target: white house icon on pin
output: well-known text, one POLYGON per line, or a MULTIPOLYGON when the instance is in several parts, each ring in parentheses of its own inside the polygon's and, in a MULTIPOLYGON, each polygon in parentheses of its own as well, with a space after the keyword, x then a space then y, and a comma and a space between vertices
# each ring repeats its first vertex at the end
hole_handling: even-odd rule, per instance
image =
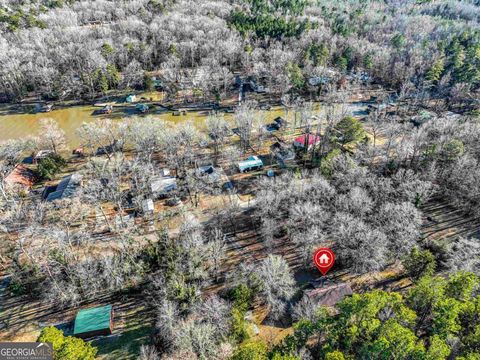
POLYGON ((325 265, 329 263, 330 259, 327 254, 323 253, 319 258, 319 263, 321 264, 325 264, 325 265))

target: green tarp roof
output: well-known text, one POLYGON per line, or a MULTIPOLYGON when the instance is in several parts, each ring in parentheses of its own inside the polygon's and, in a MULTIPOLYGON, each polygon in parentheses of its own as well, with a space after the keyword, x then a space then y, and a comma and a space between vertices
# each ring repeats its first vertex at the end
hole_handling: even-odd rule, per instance
POLYGON ((110 327, 110 321, 112 305, 108 305, 99 307, 80 310, 77 314, 75 319, 74 330, 74 334, 80 334, 92 331, 101 330, 106 329, 110 327))

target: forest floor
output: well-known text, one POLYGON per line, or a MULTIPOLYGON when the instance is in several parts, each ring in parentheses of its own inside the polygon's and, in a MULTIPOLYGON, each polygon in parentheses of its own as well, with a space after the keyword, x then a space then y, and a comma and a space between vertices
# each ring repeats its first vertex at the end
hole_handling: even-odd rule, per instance
POLYGON ((467 215, 445 200, 438 198, 433 198, 421 207, 424 214, 424 219, 422 227, 422 240, 426 242, 434 240, 448 240, 459 236, 466 237, 480 237, 480 218, 467 215))

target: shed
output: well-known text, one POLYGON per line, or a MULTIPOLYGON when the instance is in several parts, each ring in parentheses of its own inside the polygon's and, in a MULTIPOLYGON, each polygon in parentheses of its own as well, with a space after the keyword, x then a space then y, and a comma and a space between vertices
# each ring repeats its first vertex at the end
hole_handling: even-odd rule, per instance
POLYGON ((291 146, 287 146, 285 143, 281 142, 276 142, 270 146, 270 149, 273 155, 276 156, 278 160, 283 161, 293 160, 295 157, 295 153, 292 148, 291 146))
POLYGON ((217 182, 220 180, 221 176, 221 170, 220 170, 216 168, 212 165, 206 165, 198 168, 196 172, 198 177, 204 177, 208 182, 213 183, 217 182))
POLYGON ((297 148, 304 149, 306 144, 307 144, 307 149, 310 149, 315 146, 320 142, 320 136, 311 134, 304 134, 294 139, 293 145, 297 148))
POLYGON ((334 284, 323 287, 305 290, 305 295, 315 300, 319 305, 331 307, 335 306, 335 305, 345 297, 353 294, 353 291, 348 283, 342 283, 338 284, 334 284))
POLYGON ((128 95, 126 98, 126 102, 128 103, 132 103, 136 101, 136 95, 132 94, 128 95))
POLYGON ((74 326, 74 336, 81 338, 88 338, 100 335, 110 335, 113 330, 113 310, 112 305, 106 305, 106 306, 84 309, 79 311, 76 316, 74 326))
POLYGON ((264 127, 267 132, 271 132, 280 130, 280 126, 275 122, 265 125, 264 127))
POLYGON ((170 170, 166 168, 161 168, 159 172, 161 176, 166 177, 170 176, 170 170))
POLYGON ((76 147, 73 151, 72 149, 72 155, 83 156, 84 156, 84 149, 81 147, 77 148, 76 147))
POLYGON ((160 176, 152 178, 150 185, 152 193, 156 196, 164 196, 168 193, 172 191, 177 189, 177 185, 175 177, 170 176, 166 175, 168 176, 160 176))
POLYGON ((243 172, 255 170, 259 169, 263 167, 263 163, 261 159, 260 159, 256 156, 250 156, 247 160, 239 162, 238 165, 239 170, 243 173, 243 172))
POLYGON ((183 116, 187 114, 187 111, 183 109, 181 109, 173 111, 172 115, 175 116, 183 116))
POLYGON ((36 180, 36 176, 34 172, 28 168, 23 165, 19 164, 5 177, 4 181, 7 186, 20 186, 26 188, 32 187, 36 180))
POLYGON ((46 150, 41 150, 36 153, 35 152, 32 156, 32 163, 34 164, 38 163, 38 161, 47 157, 54 153, 54 151, 52 150, 44 149, 46 150))
POLYGON ((145 214, 153 213, 155 208, 154 205, 154 203, 152 199, 147 199, 142 202, 142 209, 145 214))

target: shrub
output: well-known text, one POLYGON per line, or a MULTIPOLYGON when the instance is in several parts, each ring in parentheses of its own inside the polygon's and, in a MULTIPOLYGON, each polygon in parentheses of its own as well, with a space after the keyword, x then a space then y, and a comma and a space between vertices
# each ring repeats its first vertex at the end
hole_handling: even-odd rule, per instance
POLYGON ((52 343, 54 354, 54 360, 94 360, 97 352, 97 349, 90 344, 81 339, 70 336, 65 337, 62 331, 52 326, 43 328, 36 342, 43 342, 52 343))
POLYGON ((252 290, 245 284, 241 284, 230 291, 230 296, 234 303, 234 307, 238 309, 238 310, 242 312, 246 312, 251 305, 251 303, 253 296, 252 290))
POLYGON ((429 276, 433 275, 436 267, 436 263, 435 258, 432 253, 428 250, 421 250, 415 247, 411 251, 409 255, 405 257, 403 261, 403 265, 408 276, 414 281, 419 279, 424 276, 429 276))
POLYGON ((250 341, 252 342, 247 342, 239 346, 237 350, 231 358, 231 360, 268 360, 267 353, 267 347, 264 343, 257 341, 250 341))
POLYGON ((56 154, 50 154, 50 155, 40 160, 39 161, 37 171, 38 175, 40 178, 49 180, 53 179, 55 175, 59 173, 64 166, 66 165, 66 161, 60 155, 56 154))

